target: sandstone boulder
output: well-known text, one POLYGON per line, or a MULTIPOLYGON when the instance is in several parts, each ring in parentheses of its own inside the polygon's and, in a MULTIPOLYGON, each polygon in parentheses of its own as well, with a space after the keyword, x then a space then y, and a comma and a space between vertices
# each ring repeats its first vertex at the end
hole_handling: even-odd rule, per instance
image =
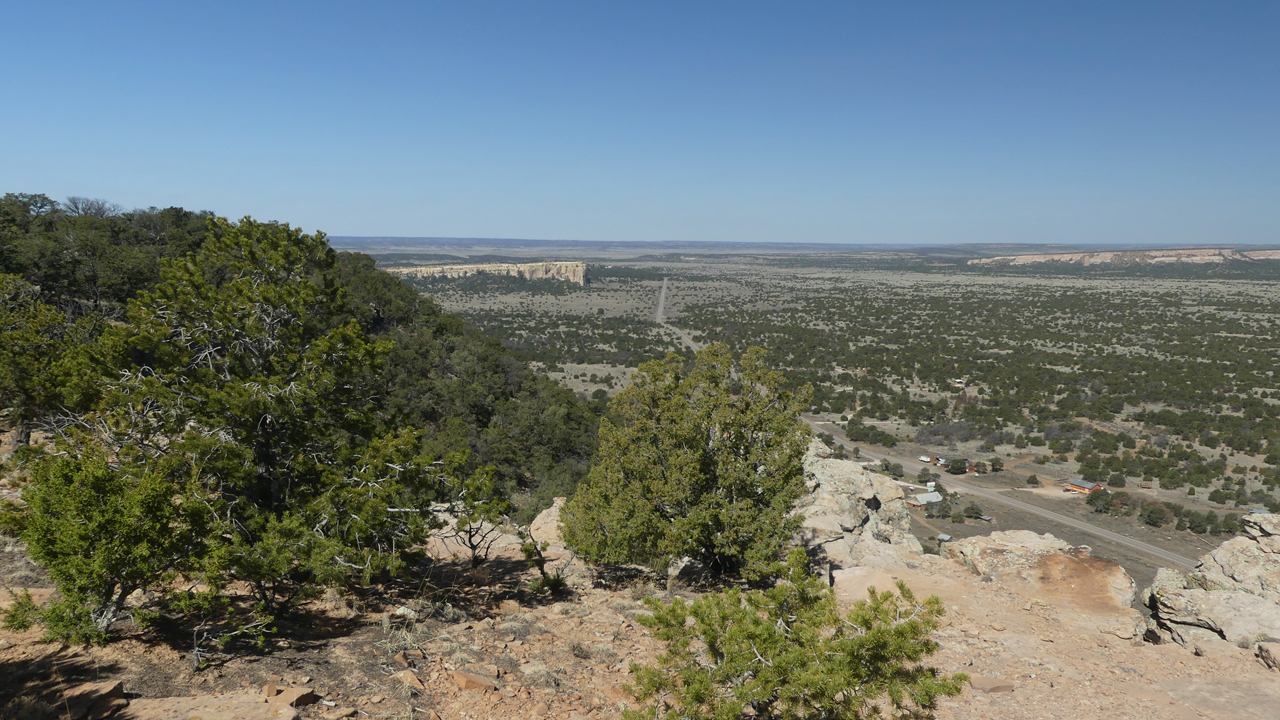
POLYGON ((977 536, 944 544, 941 548, 944 556, 958 560, 976 574, 993 576, 1008 573, 1021 573, 1027 571, 1044 555, 1067 552, 1073 549, 1070 544, 1049 534, 1041 535, 1025 530, 991 532, 989 536, 977 536))
POLYGON ((1280 603, 1280 516, 1268 514, 1246 516, 1243 520, 1245 535, 1227 541, 1202 558, 1197 571, 1209 589, 1228 589, 1246 592, 1280 603))
POLYGON ((834 458, 821 442, 814 440, 805 455, 803 462, 805 478, 811 491, 797 502, 795 510, 802 518, 801 541, 811 547, 820 547, 832 562, 841 566, 856 566, 869 559, 879 558, 879 562, 898 563, 895 548, 917 553, 923 551, 918 541, 910 532, 910 520, 902 489, 889 478, 866 470, 857 462, 834 458))

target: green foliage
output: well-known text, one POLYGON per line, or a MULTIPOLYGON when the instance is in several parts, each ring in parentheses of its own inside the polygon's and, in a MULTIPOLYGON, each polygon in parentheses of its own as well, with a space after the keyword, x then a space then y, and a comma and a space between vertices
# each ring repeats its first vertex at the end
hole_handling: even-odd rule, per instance
POLYGON ((782 374, 764 367, 762 350, 747 351, 736 368, 726 346, 714 344, 699 352, 690 369, 678 355, 642 365, 631 386, 617 395, 610 405, 611 416, 601 421, 599 450, 589 476, 563 509, 565 542, 591 562, 638 562, 661 569, 674 560, 688 555, 716 573, 740 573, 746 578, 758 578, 766 573, 798 526, 798 518, 789 517, 793 503, 804 491, 801 460, 809 433, 796 415, 809 404, 807 389, 793 394, 782 389, 782 374))
POLYGON ((44 610, 9 614, 11 622, 41 622, 51 637, 101 642, 129 592, 146 587, 153 602, 133 615, 140 625, 178 618, 191 633, 195 660, 233 642, 260 643, 277 616, 324 585, 369 582, 408 573, 427 532, 447 523, 481 563, 499 524, 513 511, 511 492, 520 492, 529 514, 576 487, 595 448, 595 418, 587 403, 535 373, 498 343, 478 335, 361 255, 333 253, 323 238, 281 224, 226 220, 177 210, 123 212, 106 202, 75 199, 62 206, 40 196, 6 196, 0 203, 0 267, 23 275, 0 275, 0 404, 11 422, 53 422, 60 428, 56 451, 87 463, 70 468, 27 447, 18 454, 34 468, 25 510, 4 516, 5 527, 21 532, 58 584, 62 601, 44 610), (233 583, 249 589, 251 602, 234 601, 223 591, 233 583))
POLYGON ((888 448, 894 447, 898 442, 896 437, 873 426, 863 424, 861 420, 855 417, 846 423, 846 436, 851 440, 872 443, 888 448))
POLYGON ((197 471, 179 460, 168 460, 148 468, 133 465, 112 470, 102 453, 90 450, 82 457, 50 458, 37 464, 23 493, 27 506, 21 517, 22 536, 33 559, 47 567, 61 599, 37 614, 51 639, 79 642, 104 640, 107 628, 124 610, 126 598, 134 591, 149 586, 172 573, 190 571, 210 540, 213 514, 199 485, 197 471))
POLYGON ((0 615, 0 625, 6 629, 17 632, 24 632, 40 621, 41 610, 34 600, 29 591, 24 589, 21 593, 17 594, 11 602, 10 607, 0 615))
POLYGON ((40 290, 15 275, 0 275, 0 422, 25 429, 32 421, 47 414, 63 402, 56 369, 70 350, 90 336, 94 327, 93 318, 84 318, 73 323, 65 314, 42 300, 40 290))
POLYGON ((794 720, 826 718, 858 719, 880 716, 879 707, 890 709, 893 717, 931 718, 938 698, 958 695, 968 678, 964 674, 944 675, 920 662, 937 651, 938 644, 930 638, 945 610, 937 596, 919 602, 901 581, 896 594, 869 589, 869 598, 858 602, 845 618, 840 616, 832 590, 807 571, 804 551, 794 550, 785 567, 776 568, 783 580, 765 591, 730 590, 704 595, 690 605, 679 598, 665 605, 652 598, 645 601, 653 614, 640 618, 667 647, 654 666, 631 666, 637 682, 629 691, 646 707, 624 713, 628 720, 767 718, 794 720))
POLYGON ((1162 505, 1158 503, 1155 503, 1143 506, 1139 513, 1139 519, 1144 523, 1153 527, 1160 527, 1166 523, 1169 519, 1170 515, 1169 511, 1162 505))
POLYGON ((52 297, 76 298, 76 313, 91 308, 112 312, 130 297, 157 282, 161 260, 179 257, 200 247, 210 213, 195 213, 176 208, 124 211, 106 202, 72 198, 62 205, 42 195, 9 193, 0 198, 0 272, 16 273, 52 297))
POLYGON ((893 462, 887 459, 883 459, 876 469, 880 473, 891 477, 900 478, 904 476, 905 472, 902 464, 893 462))

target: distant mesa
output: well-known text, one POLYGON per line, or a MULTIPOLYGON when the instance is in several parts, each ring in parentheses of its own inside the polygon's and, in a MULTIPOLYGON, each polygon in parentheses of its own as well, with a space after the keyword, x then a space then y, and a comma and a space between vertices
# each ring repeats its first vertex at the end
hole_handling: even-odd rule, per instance
POLYGON ((582 262, 537 262, 516 264, 508 263, 495 263, 464 265, 422 266, 394 266, 381 268, 392 274, 402 277, 424 278, 433 277, 457 278, 482 273, 520 277, 529 280, 560 280, 584 285, 586 281, 586 264, 582 262))
POLYGON ((1137 265, 1160 265, 1186 263, 1193 264, 1211 264, 1232 261, 1250 262, 1255 260, 1280 259, 1280 250, 1239 251, 1227 248, 1203 248, 1133 251, 1106 251, 1077 253, 1012 255, 968 260, 968 265, 1001 266, 1029 265, 1048 263, 1062 263, 1086 266, 1103 265, 1132 266, 1137 265))

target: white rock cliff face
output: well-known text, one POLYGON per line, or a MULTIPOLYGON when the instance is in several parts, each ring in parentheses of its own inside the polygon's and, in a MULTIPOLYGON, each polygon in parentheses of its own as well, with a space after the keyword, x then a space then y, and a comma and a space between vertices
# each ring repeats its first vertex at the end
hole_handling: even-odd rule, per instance
POLYGON ((582 262, 539 262, 517 264, 499 263, 464 265, 434 266, 407 266, 382 268, 387 272, 402 277, 445 277, 454 278, 483 273, 521 277, 530 280, 557 279, 584 285, 586 280, 586 265, 582 262))

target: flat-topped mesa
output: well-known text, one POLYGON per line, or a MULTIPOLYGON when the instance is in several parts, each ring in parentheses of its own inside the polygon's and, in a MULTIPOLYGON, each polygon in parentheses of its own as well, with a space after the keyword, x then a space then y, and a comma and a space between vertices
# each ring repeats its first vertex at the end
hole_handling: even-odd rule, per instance
POLYGON ((418 278, 437 277, 458 278, 480 273, 521 277, 527 280, 561 280, 583 285, 586 281, 586 264, 582 262, 538 262, 534 263, 493 263, 462 265, 430 266, 396 266, 383 268, 389 273, 402 277, 414 277, 418 278))
POLYGON ((968 265, 985 266, 1011 266, 1050 263, 1060 263, 1086 266, 1101 265, 1129 266, 1136 265, 1162 265, 1182 263, 1199 264, 1239 261, 1245 262, 1280 258, 1280 251, 1270 250, 1248 251, 1243 252, 1227 248, 1199 248, 1193 249, 1142 250, 1138 251, 1105 251, 1078 253, 1034 254, 980 258, 969 260, 968 265))

